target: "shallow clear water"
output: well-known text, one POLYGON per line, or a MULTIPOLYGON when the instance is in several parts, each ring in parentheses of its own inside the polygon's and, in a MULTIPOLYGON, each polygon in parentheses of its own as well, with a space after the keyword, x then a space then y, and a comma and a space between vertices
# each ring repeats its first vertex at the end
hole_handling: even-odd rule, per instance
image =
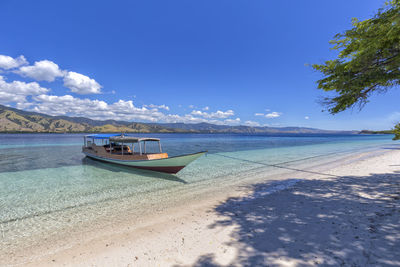
POLYGON ((283 170, 270 165, 288 166, 319 161, 342 154, 366 151, 393 146, 390 135, 299 135, 261 136, 214 134, 145 134, 151 136, 162 138, 163 150, 171 156, 186 153, 208 150, 208 154, 194 162, 175 176, 131 169, 99 162, 85 158, 81 151, 84 134, 2 134, 0 138, 0 228, 2 240, 1 246, 16 247, 23 243, 33 242, 38 235, 42 237, 66 229, 72 225, 106 216, 111 222, 120 210, 126 210, 139 215, 147 208, 148 202, 156 207, 169 199, 176 198, 194 191, 233 181, 250 179, 257 175, 276 173, 283 170))

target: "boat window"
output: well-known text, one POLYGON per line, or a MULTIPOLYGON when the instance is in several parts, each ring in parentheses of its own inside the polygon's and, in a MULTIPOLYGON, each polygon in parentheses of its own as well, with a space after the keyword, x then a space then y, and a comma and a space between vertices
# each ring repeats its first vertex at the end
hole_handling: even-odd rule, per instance
POLYGON ((161 146, 158 141, 143 141, 141 142, 142 148, 142 152, 145 153, 149 154, 156 153, 161 153, 161 146))

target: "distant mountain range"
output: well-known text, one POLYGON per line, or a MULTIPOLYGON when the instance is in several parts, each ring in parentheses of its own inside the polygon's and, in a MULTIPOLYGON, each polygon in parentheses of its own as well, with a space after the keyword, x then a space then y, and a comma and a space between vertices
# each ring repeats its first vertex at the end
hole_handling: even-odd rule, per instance
POLYGON ((235 126, 217 125, 206 123, 191 124, 181 123, 143 123, 109 120, 94 120, 82 117, 52 116, 40 113, 25 111, 0 105, 0 132, 5 132, 9 133, 18 132, 45 133, 55 133, 104 132, 147 133, 234 133, 257 134, 292 133, 298 133, 323 134, 327 133, 348 134, 358 134, 358 131, 332 131, 301 127, 264 127, 242 126, 235 126))

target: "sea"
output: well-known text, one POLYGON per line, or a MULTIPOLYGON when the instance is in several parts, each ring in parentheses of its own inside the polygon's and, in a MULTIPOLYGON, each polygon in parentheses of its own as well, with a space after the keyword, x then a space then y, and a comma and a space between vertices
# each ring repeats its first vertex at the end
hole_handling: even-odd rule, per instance
POLYGON ((361 153, 373 154, 398 147, 398 142, 392 141, 393 135, 280 134, 272 135, 213 134, 137 134, 137 136, 156 137, 161 139, 163 151, 173 156, 207 150, 208 153, 189 165, 176 175, 165 174, 129 168, 96 161, 86 158, 81 152, 84 134, 0 134, 0 256, 35 246, 39 243, 56 236, 67 235, 71 232, 96 227, 100 230, 103 224, 114 224, 124 213, 137 218, 144 214, 153 212, 200 195, 216 188, 226 188, 230 185, 253 183, 274 178, 287 172, 306 171, 312 172, 314 166, 336 162, 342 158, 361 153))

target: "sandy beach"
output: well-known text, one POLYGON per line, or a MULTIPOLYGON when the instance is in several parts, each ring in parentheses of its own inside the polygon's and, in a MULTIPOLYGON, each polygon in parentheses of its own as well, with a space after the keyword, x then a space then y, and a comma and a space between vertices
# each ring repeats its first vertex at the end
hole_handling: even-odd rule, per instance
MULTIPOLYGON (((223 194, 209 194, 203 198, 164 210, 133 225, 127 222, 110 225, 96 230, 95 235, 74 236, 74 243, 59 248, 49 253, 44 246, 41 252, 25 251, 26 255, 10 256, 4 264, 31 266, 311 266, 315 265, 348 266, 400 266, 400 149, 388 149, 380 153, 374 154, 368 153, 353 155, 335 165, 323 166, 309 170, 295 170, 274 180, 236 188, 223 194)), ((53 244, 43 244, 50 250, 53 244)))

